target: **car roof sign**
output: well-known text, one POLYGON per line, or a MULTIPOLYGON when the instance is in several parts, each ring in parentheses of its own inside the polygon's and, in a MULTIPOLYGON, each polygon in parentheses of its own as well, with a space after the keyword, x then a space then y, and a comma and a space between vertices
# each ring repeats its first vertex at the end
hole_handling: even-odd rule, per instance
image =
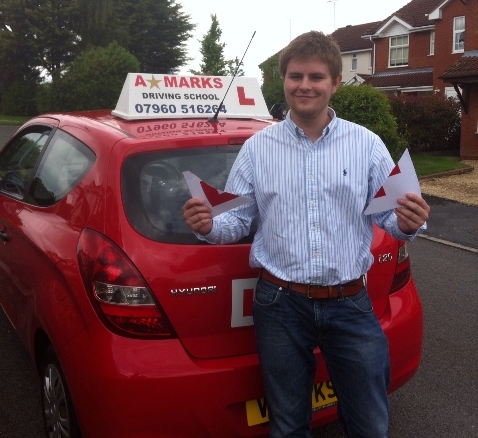
POLYGON ((257 79, 249 77, 203 76, 192 76, 137 73, 129 73, 125 82, 115 109, 111 114, 127 120, 133 120, 167 118, 211 118, 219 108, 218 117, 272 119, 269 113, 257 79))

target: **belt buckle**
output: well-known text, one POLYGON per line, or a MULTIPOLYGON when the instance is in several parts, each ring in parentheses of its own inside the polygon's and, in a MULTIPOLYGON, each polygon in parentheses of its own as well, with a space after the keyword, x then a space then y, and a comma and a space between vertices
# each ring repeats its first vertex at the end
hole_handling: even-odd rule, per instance
POLYGON ((316 284, 312 284, 310 283, 306 285, 307 298, 311 299, 315 299, 314 298, 310 296, 310 286, 317 287, 317 288, 321 288, 323 286, 316 284))

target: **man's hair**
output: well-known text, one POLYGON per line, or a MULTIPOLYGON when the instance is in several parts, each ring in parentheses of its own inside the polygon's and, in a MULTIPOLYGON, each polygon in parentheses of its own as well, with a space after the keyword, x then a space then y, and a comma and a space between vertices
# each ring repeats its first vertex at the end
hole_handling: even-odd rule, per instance
POLYGON ((313 59, 321 61, 328 65, 333 80, 338 78, 342 71, 342 61, 340 49, 338 45, 333 38, 325 35, 321 32, 317 31, 311 31, 298 36, 292 40, 288 46, 284 48, 280 54, 279 62, 279 66, 281 77, 285 78, 286 73, 289 62, 293 59, 306 60, 313 59))

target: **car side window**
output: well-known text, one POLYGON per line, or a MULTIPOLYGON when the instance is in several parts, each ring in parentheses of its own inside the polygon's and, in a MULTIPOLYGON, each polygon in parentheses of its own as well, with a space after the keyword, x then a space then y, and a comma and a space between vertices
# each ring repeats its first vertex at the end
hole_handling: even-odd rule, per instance
POLYGON ((29 128, 11 141, 8 145, 4 147, 0 155, 0 190, 7 192, 18 197, 24 197, 36 166, 38 160, 46 144, 52 129, 51 127, 40 126, 29 128))
POLYGON ((47 149, 42 158, 32 182, 26 201, 34 205, 45 206, 53 205, 66 195, 83 177, 90 169, 94 163, 96 157, 93 151, 84 144, 64 131, 57 129, 54 134, 47 149))

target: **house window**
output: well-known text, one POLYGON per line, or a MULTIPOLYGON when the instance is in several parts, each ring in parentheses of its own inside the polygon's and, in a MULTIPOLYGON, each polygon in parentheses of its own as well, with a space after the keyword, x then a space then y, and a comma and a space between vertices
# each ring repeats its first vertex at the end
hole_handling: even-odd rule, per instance
POLYGON ((351 71, 356 71, 357 69, 357 55, 355 52, 353 55, 352 53, 352 58, 351 71))
POLYGON ((389 66, 391 67, 404 66, 408 66, 409 41, 408 35, 401 35, 403 36, 391 37, 390 39, 390 43, 389 66))
POLYGON ((431 31, 430 36, 430 55, 434 55, 435 41, 435 31, 431 31))
POLYGON ((454 45, 453 52, 463 52, 464 50, 464 45, 465 23, 465 18, 466 17, 463 16, 459 17, 455 17, 454 20, 454 45))

